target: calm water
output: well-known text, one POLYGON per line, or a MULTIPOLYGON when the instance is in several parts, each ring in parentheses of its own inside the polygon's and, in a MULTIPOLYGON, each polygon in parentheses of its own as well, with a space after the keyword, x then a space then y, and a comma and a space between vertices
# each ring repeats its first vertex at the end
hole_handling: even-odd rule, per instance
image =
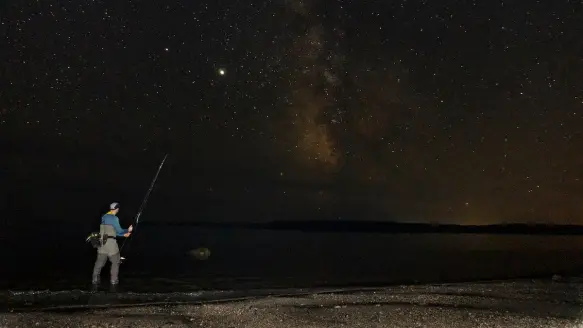
MULTIPOLYGON (((571 236, 486 235, 480 234, 384 234, 362 233, 307 233, 291 231, 227 230, 174 227, 165 228, 141 226, 124 255, 128 260, 122 265, 120 278, 125 287, 133 291, 181 291, 205 289, 304 287, 339 285, 361 285, 424 282, 442 282, 539 276, 549 276, 553 274, 578 274, 583 268, 583 237, 571 236), (199 247, 208 247, 213 254, 207 261, 196 260, 189 252, 199 247)), ((86 287, 89 280, 96 251, 83 241, 89 231, 61 230, 57 233, 39 235, 31 232, 8 245, 5 240, 0 256, 12 257, 0 270, 0 289, 65 289, 86 287)), ((107 266, 102 274, 105 282, 109 273, 107 266)))

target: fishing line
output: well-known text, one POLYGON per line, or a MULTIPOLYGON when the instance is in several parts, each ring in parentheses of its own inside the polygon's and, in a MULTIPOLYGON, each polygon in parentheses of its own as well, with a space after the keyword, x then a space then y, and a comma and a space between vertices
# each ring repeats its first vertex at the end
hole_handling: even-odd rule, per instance
MULTIPOLYGON (((139 223, 139 220, 142 213, 145 207, 151 192, 152 191, 157 180, 159 174, 164 164, 167 157, 167 154, 166 154, 159 167, 144 198, 140 207, 136 215, 135 221, 135 225, 133 226, 132 235, 133 235, 139 223)), ((130 237, 125 238, 125 239, 120 249, 120 255, 128 239, 131 239, 131 238, 131 234, 130 237)), ((122 262, 126 258, 122 257, 121 257, 122 262)))

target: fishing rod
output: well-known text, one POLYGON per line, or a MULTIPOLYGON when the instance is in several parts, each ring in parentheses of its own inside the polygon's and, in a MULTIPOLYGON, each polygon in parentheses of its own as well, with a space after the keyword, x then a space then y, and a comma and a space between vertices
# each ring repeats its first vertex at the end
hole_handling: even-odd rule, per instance
MULTIPOLYGON (((150 194, 153 189, 156 182, 159 174, 163 166, 168 155, 166 154, 161 163, 154 177, 146 194, 138 211, 136 215, 135 221, 135 225, 133 228, 132 233, 136 230, 137 226, 139 223, 140 216, 144 209, 148 200, 150 194)), ((130 237, 126 238, 125 239, 120 249, 120 255, 128 239, 131 239, 131 234, 130 237)), ((122 257, 121 257, 122 262, 126 258, 122 257)))

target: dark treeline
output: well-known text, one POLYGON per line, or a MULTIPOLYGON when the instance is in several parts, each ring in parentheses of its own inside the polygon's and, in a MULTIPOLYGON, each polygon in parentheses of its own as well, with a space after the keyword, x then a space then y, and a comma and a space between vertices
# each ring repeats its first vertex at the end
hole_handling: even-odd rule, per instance
POLYGON ((310 232, 334 232, 389 233, 472 233, 495 234, 528 234, 551 235, 583 235, 583 226, 573 225, 524 224, 504 224, 473 226, 469 225, 437 224, 363 221, 272 221, 274 222, 260 223, 218 222, 158 223, 148 222, 143 225, 156 226, 160 225, 167 226, 193 226, 204 228, 231 229, 254 229, 277 230, 292 230, 310 232))
MULTIPOLYGON (((336 221, 300 220, 294 221, 250 222, 215 222, 209 221, 187 222, 156 222, 150 221, 140 222, 140 227, 185 227, 234 230, 239 229, 251 229, 288 231, 319 232, 379 233, 450 233, 495 234, 566 235, 583 235, 583 226, 575 225, 529 224, 516 223, 487 225, 464 225, 429 223, 410 223, 371 221, 356 221, 340 220, 336 221)), ((76 223, 54 220, 27 220, 23 222, 16 220, 0 228, 0 232, 8 233, 8 230, 37 230, 46 232, 47 228, 54 233, 76 230, 95 230, 95 223, 84 220, 76 223)), ((123 226, 131 224, 128 219, 122 223, 123 226)))

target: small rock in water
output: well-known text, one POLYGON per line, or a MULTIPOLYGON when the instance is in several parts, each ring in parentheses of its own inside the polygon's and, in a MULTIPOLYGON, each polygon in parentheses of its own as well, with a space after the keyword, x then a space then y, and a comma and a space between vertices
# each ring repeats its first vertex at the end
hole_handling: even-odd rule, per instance
POLYGON ((200 248, 199 248, 189 251, 190 255, 192 256, 198 260, 206 260, 210 257, 211 253, 209 249, 207 248, 202 247, 200 248))

